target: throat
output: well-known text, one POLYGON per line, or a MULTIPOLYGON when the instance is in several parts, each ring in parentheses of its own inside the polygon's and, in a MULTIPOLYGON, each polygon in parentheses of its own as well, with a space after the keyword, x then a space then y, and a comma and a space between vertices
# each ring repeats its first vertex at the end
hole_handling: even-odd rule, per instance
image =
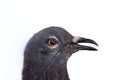
POLYGON ((24 65, 23 74, 23 80, 70 80, 68 75, 67 68, 67 62, 64 62, 64 63, 60 61, 56 60, 56 61, 51 62, 53 61, 49 61, 41 62, 41 64, 39 60, 39 63, 33 62, 28 64, 27 62, 26 68, 24 65))

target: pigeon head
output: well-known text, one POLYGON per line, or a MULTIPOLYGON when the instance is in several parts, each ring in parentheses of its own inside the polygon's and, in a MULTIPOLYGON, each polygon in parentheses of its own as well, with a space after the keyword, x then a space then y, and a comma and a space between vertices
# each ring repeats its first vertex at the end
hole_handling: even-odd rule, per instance
POLYGON ((88 50, 95 51, 98 49, 91 47, 78 44, 81 43, 91 43, 96 45, 98 44, 94 41, 90 39, 88 39, 81 37, 75 37, 73 36, 68 32, 64 29, 59 27, 51 27, 44 29, 33 35, 33 36, 29 41, 26 47, 24 54, 24 61, 23 76, 23 80, 69 80, 68 74, 67 71, 67 61, 72 54, 80 50, 88 50))

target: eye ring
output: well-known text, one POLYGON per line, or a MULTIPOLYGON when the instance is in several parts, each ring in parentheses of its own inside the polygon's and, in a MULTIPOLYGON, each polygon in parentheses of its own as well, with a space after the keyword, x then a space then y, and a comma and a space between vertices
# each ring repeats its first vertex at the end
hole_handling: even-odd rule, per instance
POLYGON ((50 36, 49 38, 48 36, 47 42, 47 46, 52 49, 58 47, 59 40, 54 36, 50 36))

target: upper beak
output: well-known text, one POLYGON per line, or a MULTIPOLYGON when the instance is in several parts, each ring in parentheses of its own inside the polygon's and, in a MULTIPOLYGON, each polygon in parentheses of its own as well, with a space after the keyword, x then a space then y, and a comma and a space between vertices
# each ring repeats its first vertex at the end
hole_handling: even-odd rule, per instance
POLYGON ((81 37, 74 37, 72 41, 74 41, 72 42, 76 44, 74 46, 75 52, 79 50, 84 50, 97 51, 97 49, 93 47, 83 45, 77 44, 79 43, 88 43, 95 44, 97 47, 98 45, 94 40, 81 37))

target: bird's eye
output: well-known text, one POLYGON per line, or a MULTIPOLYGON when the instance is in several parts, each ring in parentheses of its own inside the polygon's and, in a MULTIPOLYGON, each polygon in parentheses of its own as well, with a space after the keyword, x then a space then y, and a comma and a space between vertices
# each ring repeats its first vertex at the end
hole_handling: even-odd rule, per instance
POLYGON ((47 43, 49 47, 50 46, 53 46, 59 43, 54 39, 48 39, 47 43))
POLYGON ((58 42, 59 42, 57 38, 53 36, 52 36, 47 39, 47 43, 48 47, 52 48, 56 48, 58 46, 58 42))

